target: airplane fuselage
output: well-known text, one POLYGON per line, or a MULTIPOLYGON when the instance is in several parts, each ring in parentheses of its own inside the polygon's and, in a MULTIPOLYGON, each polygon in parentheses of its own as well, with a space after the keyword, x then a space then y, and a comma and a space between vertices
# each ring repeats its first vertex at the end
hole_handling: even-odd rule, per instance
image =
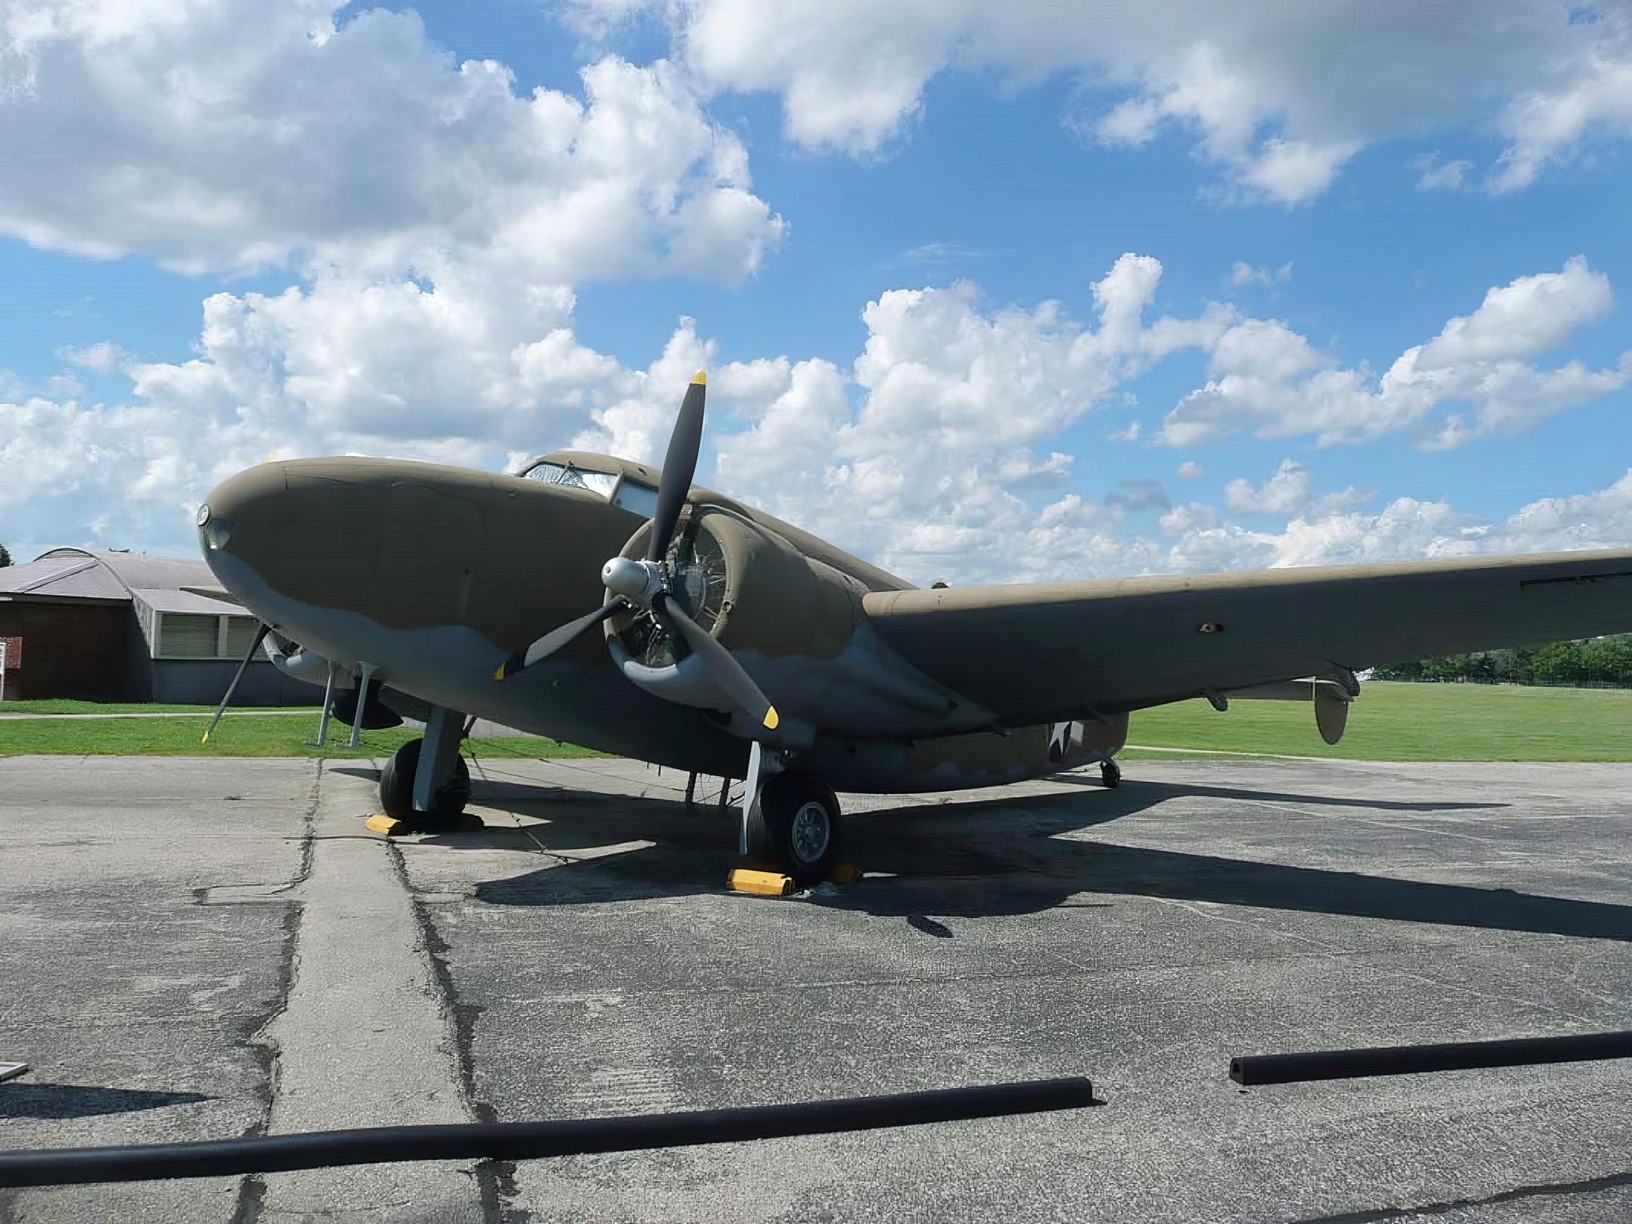
POLYGON ((918 671, 871 631, 860 603, 865 593, 908 589, 910 585, 802 531, 728 498, 694 487, 687 505, 692 556, 716 558, 717 574, 699 562, 690 600, 786 717, 774 734, 746 727, 682 656, 631 657, 646 639, 632 617, 585 635, 542 662, 499 681, 495 669, 540 635, 603 604, 602 564, 626 551, 645 522, 658 473, 611 457, 570 453, 547 467, 604 478, 571 484, 404 461, 347 458, 266 463, 223 482, 200 511, 203 554, 222 584, 281 636, 349 674, 366 662, 387 686, 424 702, 604 751, 714 775, 745 777, 751 735, 839 790, 920 791, 999 784, 1111 757, 1125 739, 1126 716, 1013 729, 918 671))

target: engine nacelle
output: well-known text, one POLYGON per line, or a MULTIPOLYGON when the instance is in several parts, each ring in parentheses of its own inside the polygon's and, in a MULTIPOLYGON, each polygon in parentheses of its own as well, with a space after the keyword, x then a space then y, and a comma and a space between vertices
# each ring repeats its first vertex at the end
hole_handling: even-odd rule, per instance
MULTIPOLYGON (((819 728, 842 728, 852 735, 937 735, 989 724, 993 715, 928 678, 897 655, 869 628, 861 600, 867 590, 859 581, 804 553, 783 537, 725 507, 694 506, 675 534, 668 558, 674 594, 693 618, 732 652, 783 715, 777 741, 792 746, 810 742, 819 728)), ((683 645, 646 612, 630 612, 607 621, 607 638, 614 658, 629 680, 666 700, 735 714, 732 703, 683 645)), ((650 525, 633 535, 622 556, 644 557, 650 525)))
POLYGON ((1225 695, 1228 699, 1313 701, 1317 728, 1324 742, 1334 746, 1341 740, 1346 726, 1350 705, 1359 696, 1359 681, 1345 668, 1338 678, 1318 676, 1229 690, 1226 695, 1211 694, 1209 700, 1225 695))
MULTIPOLYGON (((269 633, 265 639, 263 648, 270 661, 282 672, 296 679, 323 686, 328 678, 329 661, 276 633, 269 633)), ((350 672, 343 669, 344 676, 337 676, 337 682, 343 678, 346 687, 350 685, 350 672)))

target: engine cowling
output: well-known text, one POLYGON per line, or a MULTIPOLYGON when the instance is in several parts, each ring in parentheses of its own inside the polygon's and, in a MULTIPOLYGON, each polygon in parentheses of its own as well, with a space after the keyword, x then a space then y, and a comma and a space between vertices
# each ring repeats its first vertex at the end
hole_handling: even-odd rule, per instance
POLYGON ((293 678, 317 685, 324 685, 328 678, 329 660, 319 656, 280 634, 273 631, 267 635, 263 644, 264 651, 269 659, 279 670, 293 678))
MULTIPOLYGON (((861 600, 867 589, 855 579, 799 551, 788 540, 727 507, 693 505, 675 533, 667 558, 674 596, 697 623, 728 648, 783 714, 787 724, 778 740, 795 745, 823 727, 845 728, 850 734, 893 735, 945 734, 949 728, 984 725, 993 716, 913 669, 870 630, 861 600)), ((631 610, 605 623, 609 649, 627 679, 667 700, 734 715, 734 707, 684 645, 648 612, 631 610)), ((650 525, 633 535, 620 555, 634 559, 644 558, 650 525)))

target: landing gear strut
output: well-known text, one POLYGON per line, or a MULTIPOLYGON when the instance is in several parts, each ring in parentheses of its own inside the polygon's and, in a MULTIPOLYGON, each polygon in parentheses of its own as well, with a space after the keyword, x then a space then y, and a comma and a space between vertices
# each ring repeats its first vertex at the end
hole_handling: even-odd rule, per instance
POLYGON ((1114 760, 1107 759, 1101 763, 1100 767, 1102 784, 1108 788, 1116 788, 1120 783, 1122 775, 1120 768, 1114 760))
POLYGON ((787 875, 803 886, 817 883, 829 877, 837 861, 839 844, 838 803, 831 788, 814 776, 797 772, 782 772, 766 778, 748 814, 746 823, 748 860, 755 865, 787 875))

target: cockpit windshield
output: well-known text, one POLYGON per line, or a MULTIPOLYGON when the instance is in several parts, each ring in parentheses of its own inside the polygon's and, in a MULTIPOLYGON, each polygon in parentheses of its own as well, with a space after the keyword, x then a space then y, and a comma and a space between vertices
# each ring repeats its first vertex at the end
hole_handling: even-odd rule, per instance
POLYGON ((558 484, 581 488, 600 495, 614 505, 645 517, 651 517, 656 511, 656 490, 613 472, 597 471, 551 460, 539 460, 524 470, 521 476, 547 484, 558 484))
POLYGON ((586 470, 567 464, 562 464, 550 461, 540 461, 522 473, 524 477, 548 484, 562 484, 587 489, 609 499, 618 481, 618 474, 586 470))

